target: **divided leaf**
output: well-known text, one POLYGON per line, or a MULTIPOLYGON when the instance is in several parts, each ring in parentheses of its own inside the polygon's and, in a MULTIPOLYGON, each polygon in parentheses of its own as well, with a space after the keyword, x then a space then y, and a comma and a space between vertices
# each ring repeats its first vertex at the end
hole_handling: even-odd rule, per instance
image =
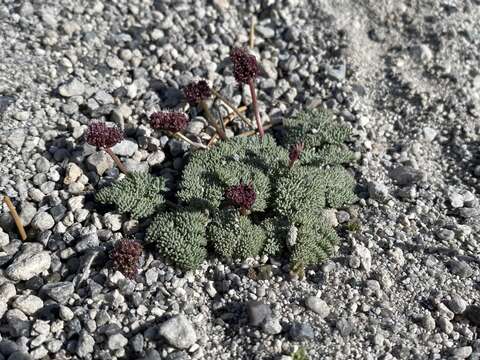
POLYGON ((138 172, 132 172, 121 180, 109 186, 102 188, 96 195, 96 200, 103 204, 111 204, 115 205, 120 213, 129 213, 133 219, 143 218, 153 214, 164 202, 163 192, 165 188, 165 179, 162 177, 154 176, 148 173, 138 172))
POLYGON ((157 215, 152 223, 147 230, 146 241, 155 244, 160 253, 163 257, 172 261, 175 265, 184 270, 193 270, 199 267, 205 259, 207 254, 206 247, 207 243, 206 238, 206 226, 209 218, 204 214, 199 212, 178 211, 176 212, 167 212, 157 215))
MULTIPOLYGON (((215 147, 207 151, 197 151, 192 153, 183 171, 178 198, 184 208, 173 212, 159 212, 147 230, 146 241, 155 244, 160 254, 184 270, 196 269, 204 260, 210 246, 219 257, 238 259, 263 255, 273 256, 288 255, 293 268, 299 269, 320 263, 333 254, 339 239, 334 229, 328 225, 322 214, 326 207, 336 208, 345 206, 356 201, 354 177, 342 166, 354 159, 353 153, 343 144, 350 134, 350 129, 333 121, 332 115, 325 111, 310 109, 284 121, 284 127, 287 133, 281 147, 272 136, 266 135, 261 142, 257 137, 237 137, 221 142, 215 147)), ((133 173, 117 183, 98 192, 97 200, 103 203, 115 204, 121 212, 128 212, 135 218, 145 217, 154 213, 164 201, 163 195, 164 179, 147 174, 133 173)))

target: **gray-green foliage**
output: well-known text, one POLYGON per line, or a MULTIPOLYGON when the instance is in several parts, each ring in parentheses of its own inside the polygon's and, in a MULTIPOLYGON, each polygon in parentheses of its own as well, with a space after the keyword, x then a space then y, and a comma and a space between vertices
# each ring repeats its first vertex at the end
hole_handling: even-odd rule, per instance
POLYGON ((207 253, 206 248, 207 243, 206 236, 206 227, 208 220, 206 215, 197 211, 177 211, 175 212, 165 212, 157 215, 147 230, 146 241, 155 244, 162 256, 171 260, 179 267, 185 270, 191 270, 197 268, 205 259, 207 253))
POLYGON ((261 252, 265 244, 266 239, 266 235, 264 230, 261 226, 253 224, 249 217, 240 215, 238 211, 233 211, 225 210, 217 214, 210 223, 207 230, 207 235, 216 253, 222 257, 243 259, 256 256, 261 252))
POLYGON ((148 173, 132 172, 124 178, 110 186, 102 188, 96 195, 96 200, 101 203, 106 204, 111 204, 116 205, 120 213, 130 213, 131 217, 135 219, 142 218, 153 214, 164 202, 163 192, 165 187, 165 179, 162 177, 157 177, 148 173))
POLYGON ((154 219, 147 232, 147 241, 155 243, 161 254, 183 269, 195 269, 206 256, 207 248, 212 249, 219 257, 240 259, 264 254, 271 256, 287 255, 296 268, 317 264, 331 256, 338 241, 337 233, 328 225, 323 216, 323 210, 328 207, 342 207, 357 200, 354 192, 355 180, 342 165, 353 160, 352 153, 344 144, 350 134, 349 129, 336 123, 328 113, 323 111, 308 111, 284 121, 285 136, 279 145, 272 136, 266 135, 261 142, 258 137, 237 137, 220 143, 209 151, 197 151, 192 153, 183 171, 178 196, 183 209, 162 212, 154 219), (224 196, 226 189, 241 182, 253 184, 257 197, 251 211, 243 213, 226 202, 224 196), (305 148, 299 160, 289 169, 289 146, 304 142, 305 148))
POLYGON ((241 180, 248 182, 252 181, 257 193, 257 199, 253 207, 252 211, 265 211, 271 195, 271 183, 272 177, 288 160, 288 151, 276 145, 275 141, 272 137, 268 136, 260 143, 257 137, 238 137, 222 143, 209 151, 197 152, 193 153, 183 173, 180 192, 178 194, 179 199, 190 206, 202 209, 214 210, 219 208, 224 199, 224 192, 227 187, 239 184, 241 180))
POLYGON ((285 121, 284 126, 286 135, 281 146, 270 136, 266 136, 261 143, 257 137, 237 137, 221 143, 212 150, 193 153, 184 170, 178 197, 187 206, 208 211, 210 215, 210 222, 207 229, 207 240, 217 255, 229 258, 242 258, 262 254, 278 256, 283 253, 288 253, 292 262, 306 266, 316 264, 331 256, 338 241, 336 233, 327 223, 322 214, 325 207, 342 207, 357 200, 354 192, 355 180, 342 165, 353 160, 353 154, 344 144, 350 133, 349 129, 334 122, 330 114, 323 111, 307 111, 285 121), (229 210, 224 201, 224 193, 228 186, 237 185, 241 180, 245 183, 252 181, 258 198, 249 216, 241 216, 238 211, 229 210), (302 141, 306 145, 300 159, 292 168, 288 169, 289 147, 302 141))

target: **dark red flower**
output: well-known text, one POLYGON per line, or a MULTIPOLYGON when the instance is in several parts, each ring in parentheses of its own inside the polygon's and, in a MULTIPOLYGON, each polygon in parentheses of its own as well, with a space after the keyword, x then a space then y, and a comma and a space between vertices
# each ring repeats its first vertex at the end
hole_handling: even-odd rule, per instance
POLYGON ((186 114, 178 112, 170 111, 162 111, 153 113, 150 117, 150 121, 151 125, 154 129, 166 130, 175 133, 183 130, 186 128, 188 121, 186 114))
POLYGON ((123 139, 123 133, 118 127, 114 126, 109 126, 105 123, 100 121, 92 121, 88 126, 86 133, 86 140, 90 145, 95 146, 99 148, 109 148, 122 141, 123 139))
POLYGON ((304 144, 302 143, 297 143, 299 144, 292 145, 289 151, 289 167, 292 167, 295 162, 299 159, 304 148, 304 144))
POLYGON ((186 86, 183 91, 185 97, 189 103, 194 104, 207 99, 211 97, 212 93, 211 89, 208 84, 205 80, 202 80, 198 82, 193 82, 186 86))
POLYGON ((114 269, 118 270, 125 276, 129 278, 134 278, 138 271, 139 260, 142 254, 143 249, 140 243, 137 242, 137 241, 124 239, 117 242, 111 254, 111 257, 113 264, 114 269))
POLYGON ((234 205, 247 210, 251 209, 256 199, 256 193, 252 183, 246 184, 241 183, 238 185, 231 186, 225 190, 225 197, 228 201, 234 205))
POLYGON ((259 70, 258 64, 254 55, 250 54, 247 49, 243 48, 234 48, 230 53, 230 58, 233 64, 234 70, 233 68, 234 77, 238 83, 247 84, 253 79, 257 77, 259 70))

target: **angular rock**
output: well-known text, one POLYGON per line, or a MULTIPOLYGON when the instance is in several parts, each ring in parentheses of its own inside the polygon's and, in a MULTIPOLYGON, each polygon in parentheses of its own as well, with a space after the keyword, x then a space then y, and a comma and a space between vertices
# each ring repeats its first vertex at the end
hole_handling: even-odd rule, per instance
POLYGON ((77 344, 76 353, 81 359, 85 358, 94 351, 94 348, 95 342, 94 338, 90 335, 84 330, 81 330, 79 338, 77 344))
POLYGON ((54 227, 55 223, 55 222, 53 218, 49 213, 41 211, 42 212, 38 212, 32 220, 30 226, 34 229, 38 231, 43 232, 50 229, 54 227))
POLYGON ((311 325, 307 323, 305 323, 295 322, 291 327, 289 331, 289 334, 293 341, 300 341, 314 338, 314 331, 311 325))
POLYGON ((33 314, 43 307, 43 300, 38 297, 34 295, 22 295, 18 297, 17 297, 12 304, 13 308, 16 308, 20 310, 25 314, 27 315, 31 315, 33 314))
POLYGON ((265 333, 270 335, 274 335, 278 334, 282 331, 282 327, 279 321, 279 319, 270 317, 268 317, 262 324, 262 328, 265 333))
POLYGON ((196 333, 190 321, 183 315, 178 315, 174 317, 161 324, 159 328, 159 334, 167 340, 169 344, 177 348, 182 349, 187 349, 194 344, 197 340, 196 333))
POLYGON ((464 346, 452 350, 451 355, 456 359, 465 359, 469 358, 473 351, 473 350, 471 346, 464 346))
POLYGON ((128 343, 128 339, 124 336, 121 334, 114 334, 109 337, 107 345, 110 350, 116 350, 124 348, 127 344, 128 343))
POLYGON ((45 251, 42 251, 42 246, 39 244, 26 244, 19 255, 14 260, 12 264, 6 269, 6 276, 15 281, 25 281, 49 269, 51 264, 51 257, 49 253, 45 251))
POLYGON ((372 262, 371 254, 369 249, 362 245, 358 243, 354 245, 353 251, 353 255, 359 257, 361 266, 367 273, 370 271, 371 267, 371 260, 372 262))
POLYGON ((24 204, 23 202, 22 208, 20 213, 20 217, 24 226, 26 226, 30 225, 33 219, 37 213, 37 209, 35 205, 29 202, 25 202, 24 204))
POLYGON ((4 281, 0 286, 0 303, 3 302, 7 303, 8 301, 17 295, 16 288, 14 284, 10 282, 9 282, 4 278, 2 276, 1 280, 4 281))
POLYGON ((271 309, 269 305, 256 301, 250 301, 247 305, 247 311, 249 319, 249 324, 252 326, 260 326, 267 318, 271 316, 271 309))
POLYGON ((85 90, 85 86, 84 85, 81 81, 76 78, 73 78, 60 86, 58 89, 60 95, 64 97, 68 97, 79 96, 83 94, 85 90))
POLYGON ((27 317, 24 313, 17 309, 11 309, 5 313, 4 317, 4 321, 6 321, 9 327, 10 332, 14 337, 27 336, 29 335, 30 331, 31 324, 27 317))
POLYGON ((66 303, 74 292, 74 287, 73 283, 69 282, 58 282, 56 283, 49 283, 45 285, 41 288, 41 293, 43 293, 59 303, 62 304, 66 303))
POLYGON ((390 177, 397 182, 398 185, 403 186, 409 186, 417 183, 422 180, 423 176, 423 172, 414 168, 410 166, 400 166, 390 171, 390 177))
POLYGON ((354 326, 351 320, 342 318, 343 319, 339 319, 336 323, 336 327, 339 331, 342 336, 345 337, 350 335, 353 330, 354 326))
POLYGON ((106 171, 114 166, 114 162, 108 154, 103 151, 99 151, 90 155, 87 159, 87 165, 91 170, 95 170, 96 171, 98 175, 102 176, 104 173, 106 171))
POLYGON ((346 73, 346 65, 347 64, 343 63, 337 66, 327 65, 325 67, 328 77, 335 81, 341 81, 345 79, 346 73))
POLYGON ((388 189, 384 184, 377 182, 369 182, 368 185, 368 189, 369 195, 371 198, 380 202, 385 202, 389 197, 389 193, 388 189))
POLYGON ((0 250, 2 249, 9 244, 10 240, 8 233, 5 233, 0 227, 0 250))
POLYGON ((26 133, 24 129, 19 128, 19 129, 12 130, 12 131, 5 135, 5 138, 7 143, 12 149, 16 151, 20 151, 22 148, 26 138, 26 133))
POLYGON ((330 308, 328 304, 323 300, 315 296, 309 296, 305 301, 306 306, 311 310, 319 315, 323 319, 329 315, 330 313, 330 308))
POLYGON ((462 314, 466 309, 468 304, 463 298, 458 295, 454 294, 451 298, 447 303, 448 308, 455 314, 462 314))
POLYGON ((67 185, 74 183, 82 176, 83 172, 82 170, 77 164, 73 163, 69 163, 66 168, 66 172, 64 180, 64 184, 67 185))
POLYGON ((116 155, 128 157, 132 156, 138 149, 138 145, 135 141, 128 139, 124 139, 119 143, 112 147, 111 149, 116 155))

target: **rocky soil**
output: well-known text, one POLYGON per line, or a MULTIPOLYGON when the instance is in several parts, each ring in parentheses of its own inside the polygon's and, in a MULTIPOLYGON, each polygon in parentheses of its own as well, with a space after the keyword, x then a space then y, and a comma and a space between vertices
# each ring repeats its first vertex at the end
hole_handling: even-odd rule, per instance
MULTIPOLYGON (((480 359, 480 0, 278 0, 247 1, 233 0, 194 1, 176 0, 3 0, 0 5, 0 191, 12 197, 28 230, 28 242, 21 242, 5 205, 0 212, 0 360, 41 359, 288 359, 301 346, 312 359, 480 359), (189 144, 151 132, 145 115, 166 107, 186 110, 190 115, 189 137, 196 141, 208 140, 212 133, 203 117, 182 103, 180 89, 193 79, 205 78, 237 105, 251 104, 248 92, 237 87, 226 59, 232 45, 247 45, 252 13, 257 17, 255 51, 264 71, 258 85, 263 120, 275 122, 307 106, 332 108, 339 120, 351 125, 355 134, 350 145, 359 155, 353 169, 358 180, 360 201, 354 206, 330 214, 343 240, 336 257, 309 271, 304 281, 290 279, 287 264, 281 259, 263 259, 227 264, 212 259, 195 273, 180 273, 146 247, 138 276, 131 281, 109 266, 108 255, 115 241, 125 237, 142 239, 144 224, 131 221, 93 202, 94 189, 119 177, 118 171, 107 154, 84 144, 83 134, 90 119, 110 120, 125 129, 128 139, 113 148, 129 169, 146 170, 165 176, 173 187, 189 151, 189 144)), ((221 116, 228 112, 219 105, 221 116)))

